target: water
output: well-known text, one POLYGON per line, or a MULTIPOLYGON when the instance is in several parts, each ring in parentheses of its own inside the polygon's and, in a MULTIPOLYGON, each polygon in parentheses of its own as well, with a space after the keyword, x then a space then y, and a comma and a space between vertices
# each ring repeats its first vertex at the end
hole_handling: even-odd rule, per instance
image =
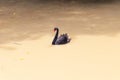
POLYGON ((15 1, 10 2, 6 2, 2 1, 0 7, 0 37, 1 35, 0 44, 0 80, 34 80, 32 79, 39 80, 120 80, 120 71, 119 67, 120 67, 119 61, 120 61, 119 57, 120 49, 119 51, 120 43, 120 23, 120 12, 119 7, 120 9, 119 3, 109 3, 91 4, 93 3, 88 4, 68 3, 70 4, 60 3, 49 3, 43 4, 27 2, 28 1, 14 2, 15 1), (52 46, 51 43, 54 36, 53 28, 57 26, 60 28, 60 33, 68 33, 72 39, 70 43, 65 45, 56 46, 52 46))
POLYGON ((120 9, 119 3, 100 4, 74 4, 76 3, 70 4, 55 3, 51 4, 48 3, 44 4, 39 4, 23 2, 15 3, 11 2, 11 4, 9 1, 9 4, 2 4, 1 2, 0 13, 0 33, 1 37, 0 44, 9 42, 20 41, 26 39, 32 38, 32 39, 41 37, 41 35, 44 36, 44 34, 51 34, 54 27, 58 26, 62 32, 67 32, 72 35, 90 34, 93 35, 116 35, 118 32, 119 34, 119 25, 120 21, 119 20, 120 16, 119 13, 120 15, 119 7, 120 9))

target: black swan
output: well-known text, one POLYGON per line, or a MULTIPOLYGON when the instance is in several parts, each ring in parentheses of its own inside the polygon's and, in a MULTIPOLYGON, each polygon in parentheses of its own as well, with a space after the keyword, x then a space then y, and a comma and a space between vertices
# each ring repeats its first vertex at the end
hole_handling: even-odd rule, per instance
POLYGON ((58 37, 59 31, 59 29, 58 28, 54 28, 54 30, 56 33, 54 38, 52 42, 52 45, 56 45, 65 44, 69 42, 70 42, 71 39, 69 38, 67 34, 63 34, 58 37))

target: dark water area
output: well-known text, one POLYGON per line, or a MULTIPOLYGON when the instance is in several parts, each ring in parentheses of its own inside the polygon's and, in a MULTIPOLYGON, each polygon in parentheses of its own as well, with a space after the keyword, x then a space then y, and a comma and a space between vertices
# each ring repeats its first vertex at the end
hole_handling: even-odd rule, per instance
POLYGON ((78 4, 103 4, 110 3, 119 2, 119 0, 0 0, 0 3, 5 5, 9 4, 7 5, 14 4, 12 5, 16 4, 25 3, 31 4, 29 3, 34 4, 41 4, 41 3, 43 4, 50 3, 48 4, 53 3, 57 3, 68 4, 72 3, 73 5, 73 3, 78 4))
POLYGON ((48 34, 53 35, 53 28, 57 26, 60 28, 61 32, 61 33, 66 32, 70 34, 71 36, 82 35, 107 35, 105 36, 117 35, 120 31, 120 8, 120 4, 118 0, 100 0, 102 1, 94 0, 80 0, 82 1, 76 0, 77 1, 71 0, 58 0, 60 1, 54 0, 0 0, 0 34, 1 38, 0 40, 0 44, 4 43, 22 41, 22 40, 31 39, 36 39, 48 34))

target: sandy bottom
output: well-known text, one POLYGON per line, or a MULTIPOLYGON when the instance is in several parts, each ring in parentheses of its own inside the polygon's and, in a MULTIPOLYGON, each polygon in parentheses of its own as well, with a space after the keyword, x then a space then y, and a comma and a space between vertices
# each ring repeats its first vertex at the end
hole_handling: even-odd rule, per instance
POLYGON ((0 46, 1 50, 0 51, 0 80, 120 80, 120 63, 119 65, 120 57, 120 48, 120 35, 114 36, 115 37, 107 36, 97 36, 83 35, 77 36, 72 39, 71 43, 64 45, 56 46, 52 46, 51 43, 52 39, 52 35, 46 35, 46 36, 39 38, 41 39, 33 40, 26 40, 21 42, 5 44, 0 46))

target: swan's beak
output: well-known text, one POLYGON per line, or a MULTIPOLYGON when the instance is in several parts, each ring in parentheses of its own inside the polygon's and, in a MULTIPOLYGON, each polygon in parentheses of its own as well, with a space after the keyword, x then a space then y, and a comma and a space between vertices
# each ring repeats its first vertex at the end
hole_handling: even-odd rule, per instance
POLYGON ((54 32, 56 31, 55 29, 54 32))

